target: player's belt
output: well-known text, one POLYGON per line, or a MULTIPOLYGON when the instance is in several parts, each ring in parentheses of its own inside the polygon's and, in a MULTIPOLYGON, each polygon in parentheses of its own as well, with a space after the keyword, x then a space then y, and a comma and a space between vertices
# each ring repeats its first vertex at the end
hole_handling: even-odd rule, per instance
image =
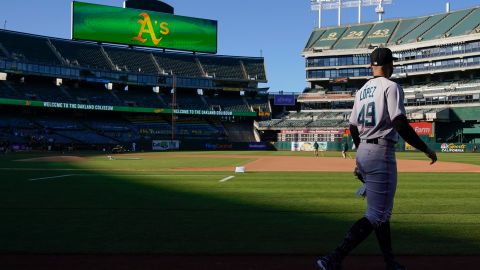
POLYGON ((387 146, 394 145, 395 143, 393 141, 381 138, 377 138, 373 139, 369 139, 360 141, 363 143, 371 144, 375 144, 387 146))

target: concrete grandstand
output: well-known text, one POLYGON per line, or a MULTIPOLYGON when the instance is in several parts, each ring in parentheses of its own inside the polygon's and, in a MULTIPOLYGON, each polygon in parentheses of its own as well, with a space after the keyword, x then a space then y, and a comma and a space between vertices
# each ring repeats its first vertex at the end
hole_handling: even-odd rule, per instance
MULTIPOLYGON (((480 7, 415 18, 399 19, 335 27, 319 28, 313 30, 303 52, 308 87, 296 97, 296 105, 284 110, 274 108, 274 119, 257 123, 259 127, 267 137, 276 139, 281 142, 303 142, 324 141, 341 144, 348 136, 348 120, 356 92, 368 79, 372 78, 369 55, 375 47, 389 47, 399 59, 395 64, 393 79, 403 86, 408 117, 414 126, 428 127, 430 131, 419 133, 429 143, 445 143, 476 144, 480 143, 480 7), (322 134, 332 134, 327 137, 322 134)), ((399 149, 405 150, 407 146, 400 143, 399 149)))
POLYGON ((179 140, 183 149, 201 149, 218 147, 227 149, 248 147, 248 143, 258 143, 260 139, 253 127, 253 121, 259 113, 270 115, 270 110, 266 89, 259 88, 259 83, 267 82, 263 58, 253 57, 219 56, 215 55, 173 52, 151 49, 140 49, 113 45, 74 41, 11 31, 0 30, 0 140, 2 144, 14 145, 19 149, 42 148, 62 148, 74 146, 80 148, 109 149, 116 145, 130 146, 134 141, 139 145, 138 149, 151 150, 153 140, 179 140))

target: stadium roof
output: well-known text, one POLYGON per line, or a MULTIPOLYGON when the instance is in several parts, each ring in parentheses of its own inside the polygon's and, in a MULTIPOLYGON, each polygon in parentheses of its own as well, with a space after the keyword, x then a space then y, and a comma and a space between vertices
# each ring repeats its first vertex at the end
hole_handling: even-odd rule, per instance
POLYGON ((480 7, 476 7, 452 12, 414 18, 389 20, 382 22, 376 22, 338 27, 334 27, 315 29, 312 33, 305 47, 305 52, 314 49, 359 49, 382 45, 395 45, 412 44, 416 42, 426 41, 452 37, 462 36, 471 34, 480 33, 480 7))

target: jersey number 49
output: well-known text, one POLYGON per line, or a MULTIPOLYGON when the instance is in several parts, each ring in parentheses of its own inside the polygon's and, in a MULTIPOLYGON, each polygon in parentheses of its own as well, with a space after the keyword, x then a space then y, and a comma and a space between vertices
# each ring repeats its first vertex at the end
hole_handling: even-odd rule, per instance
POLYGON ((367 104, 369 105, 363 105, 357 119, 358 125, 361 125, 367 127, 375 127, 376 123, 375 114, 375 102, 371 102, 367 104))

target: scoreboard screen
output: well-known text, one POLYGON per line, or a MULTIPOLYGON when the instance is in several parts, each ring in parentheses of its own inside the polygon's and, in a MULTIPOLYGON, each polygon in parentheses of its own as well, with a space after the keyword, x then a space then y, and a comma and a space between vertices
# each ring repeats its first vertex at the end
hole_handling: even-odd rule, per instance
POLYGON ((129 45, 136 46, 141 46, 188 51, 211 53, 217 53, 217 21, 173 15, 165 13, 134 9, 114 7, 102 5, 79 2, 74 1, 72 5, 72 39, 129 45))
POLYGON ((274 105, 281 106, 294 106, 295 104, 295 95, 275 95, 274 98, 274 105))

